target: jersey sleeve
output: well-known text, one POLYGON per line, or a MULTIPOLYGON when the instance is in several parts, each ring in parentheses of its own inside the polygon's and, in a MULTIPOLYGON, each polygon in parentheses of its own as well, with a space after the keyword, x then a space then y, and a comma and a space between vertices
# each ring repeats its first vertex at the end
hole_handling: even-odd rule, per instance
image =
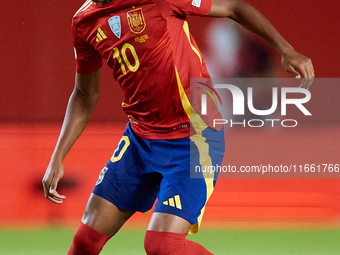
POLYGON ((162 11, 162 12, 166 14, 166 16, 185 16, 189 15, 200 16, 207 16, 210 12, 212 4, 212 0, 155 0, 156 3, 162 11))
POLYGON ((76 72, 80 74, 89 74, 101 68, 102 66, 102 56, 88 43, 81 38, 82 33, 81 29, 77 26, 77 24, 74 19, 72 26, 72 35, 74 47, 76 63, 76 72))

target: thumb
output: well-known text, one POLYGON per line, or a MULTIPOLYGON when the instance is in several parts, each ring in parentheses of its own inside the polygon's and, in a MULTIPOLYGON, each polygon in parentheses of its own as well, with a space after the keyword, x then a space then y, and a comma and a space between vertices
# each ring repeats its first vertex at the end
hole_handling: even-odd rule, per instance
POLYGON ((55 175, 54 175, 52 180, 51 181, 49 189, 50 194, 52 194, 56 191, 58 184, 60 178, 59 178, 55 175))
POLYGON ((288 64, 285 69, 286 69, 287 72, 291 74, 294 78, 299 79, 301 78, 301 75, 296 71, 294 67, 289 64, 288 64))
POLYGON ((56 191, 60 178, 59 178, 55 176, 54 177, 50 185, 49 193, 56 198, 61 199, 65 199, 66 197, 62 195, 61 195, 56 191))

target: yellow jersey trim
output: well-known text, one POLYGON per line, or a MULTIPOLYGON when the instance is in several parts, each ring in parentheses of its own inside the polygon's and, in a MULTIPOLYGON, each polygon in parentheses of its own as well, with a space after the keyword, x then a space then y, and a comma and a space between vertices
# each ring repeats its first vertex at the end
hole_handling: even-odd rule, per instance
POLYGON ((199 58, 201 64, 202 66, 202 57, 198 49, 193 46, 191 42, 190 34, 189 29, 188 23, 185 19, 183 26, 184 31, 186 35, 192 49, 197 55, 199 58))
MULTIPOLYGON (((209 146, 202 134, 202 131, 206 129, 207 126, 202 119, 198 113, 192 107, 183 87, 176 66, 175 68, 176 76, 180 97, 182 104, 183 108, 190 120, 192 125, 196 132, 196 134, 190 137, 191 141, 194 142, 198 149, 199 153, 199 161, 202 166, 212 166, 212 160, 209 154, 209 146)), ((200 216, 198 218, 198 223, 191 226, 190 231, 189 229, 189 234, 195 234, 199 230, 199 226, 201 223, 207 202, 213 192, 214 188, 214 173, 209 172, 205 172, 204 177, 206 185, 206 200, 205 204, 201 210, 200 216)))

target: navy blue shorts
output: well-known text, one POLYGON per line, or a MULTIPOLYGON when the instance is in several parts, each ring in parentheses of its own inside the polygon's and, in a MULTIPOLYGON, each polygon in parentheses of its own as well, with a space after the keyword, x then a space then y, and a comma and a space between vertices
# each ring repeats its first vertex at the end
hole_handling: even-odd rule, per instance
POLYGON ((98 180, 94 188, 93 193, 111 202, 119 208, 143 212, 150 211, 157 197, 157 201, 154 211, 172 214, 183 218, 195 226, 191 232, 196 232, 204 211, 206 203, 213 190, 217 175, 201 172, 197 177, 197 166, 221 164, 224 153, 224 142, 223 129, 218 131, 208 128, 201 133, 188 138, 173 140, 146 140, 135 135, 128 124, 123 136, 111 158, 101 172, 98 180), (189 175, 196 170, 194 178, 189 175))

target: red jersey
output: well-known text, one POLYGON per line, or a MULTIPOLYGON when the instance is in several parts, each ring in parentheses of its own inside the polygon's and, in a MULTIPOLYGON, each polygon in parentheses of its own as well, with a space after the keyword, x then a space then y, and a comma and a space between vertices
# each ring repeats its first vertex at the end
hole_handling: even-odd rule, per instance
POLYGON ((210 12, 211 0, 183 0, 179 1, 171 0, 117 0, 102 6, 89 0, 78 10, 73 19, 73 38, 76 55, 76 71, 81 74, 89 74, 101 68, 103 58, 107 62, 108 66, 113 69, 113 74, 123 90, 124 95, 123 110, 128 116, 132 129, 138 136, 148 139, 178 139, 190 136, 190 78, 209 77, 204 60, 195 42, 190 34, 185 16, 190 15, 206 16, 210 12))

